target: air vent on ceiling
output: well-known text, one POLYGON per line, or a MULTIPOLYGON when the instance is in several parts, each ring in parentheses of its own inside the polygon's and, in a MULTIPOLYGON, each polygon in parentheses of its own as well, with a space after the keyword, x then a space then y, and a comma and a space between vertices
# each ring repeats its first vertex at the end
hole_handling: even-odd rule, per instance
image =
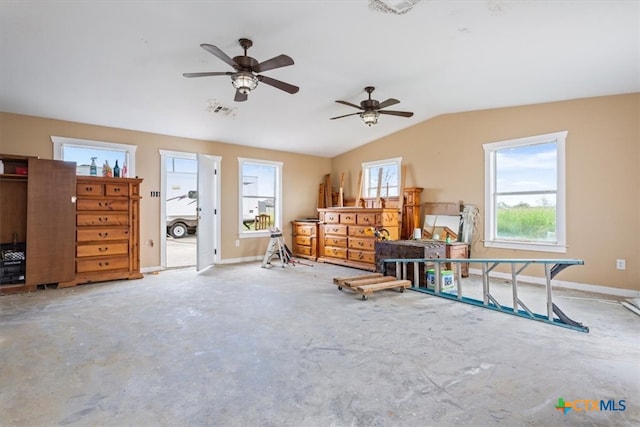
POLYGON ((421 0, 370 0, 369 6, 372 10, 384 13, 404 14, 411 10, 413 6, 421 0))
POLYGON ((213 115, 220 117, 227 117, 234 118, 236 114, 237 110, 236 108, 225 106, 221 104, 214 99, 210 99, 206 108, 206 112, 207 111, 213 115))

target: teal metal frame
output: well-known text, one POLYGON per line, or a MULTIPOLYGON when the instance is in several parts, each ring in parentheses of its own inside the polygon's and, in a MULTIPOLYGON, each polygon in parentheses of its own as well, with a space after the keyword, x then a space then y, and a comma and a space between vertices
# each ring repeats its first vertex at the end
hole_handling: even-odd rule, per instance
POLYGON ((482 258, 462 259, 455 259, 440 258, 436 259, 383 259, 379 267, 384 275, 386 271, 386 263, 396 263, 396 278, 406 280, 408 264, 413 264, 413 282, 411 290, 436 296, 529 319, 588 333, 589 328, 571 319, 563 313, 557 305, 553 303, 551 282, 557 274, 572 265, 584 265, 584 261, 579 259, 486 259, 482 258), (518 276, 524 269, 533 264, 543 264, 546 282, 547 314, 533 313, 518 296, 518 276), (500 264, 511 264, 512 305, 511 307, 500 304, 490 291, 490 272, 500 264), (479 300, 463 296, 460 263, 482 264, 483 300, 479 300), (456 265, 456 278, 457 290, 455 294, 442 291, 442 263, 450 263, 456 265), (420 279, 419 268, 420 264, 425 264, 425 275, 427 264, 433 264, 434 268, 435 284, 433 290, 419 287, 420 279))

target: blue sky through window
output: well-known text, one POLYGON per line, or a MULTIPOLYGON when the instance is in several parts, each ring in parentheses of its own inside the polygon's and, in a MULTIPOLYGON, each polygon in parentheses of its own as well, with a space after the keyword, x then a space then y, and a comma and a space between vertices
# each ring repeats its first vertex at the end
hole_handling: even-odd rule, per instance
MULTIPOLYGON (((557 147, 555 142, 537 144, 498 150, 496 154, 496 193, 533 192, 557 191, 557 147)), ((520 195, 504 196, 499 199, 509 205, 521 203, 526 203, 532 206, 549 205, 555 206, 555 197, 544 196, 538 195, 520 195)))

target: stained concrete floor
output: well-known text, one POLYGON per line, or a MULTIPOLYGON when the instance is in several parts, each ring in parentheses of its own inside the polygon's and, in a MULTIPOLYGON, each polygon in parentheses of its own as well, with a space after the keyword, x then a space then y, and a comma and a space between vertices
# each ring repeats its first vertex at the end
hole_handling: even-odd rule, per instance
MULTIPOLYGON (((134 281, 119 281, 0 297, 0 426, 454 426, 549 426, 556 425, 627 426, 640 424, 640 317, 605 297, 569 291, 556 291, 555 300, 568 315, 590 327, 590 334, 519 318, 415 292, 383 291, 365 301, 332 285, 332 278, 362 272, 328 264, 262 269, 258 262, 240 265, 221 266, 198 273, 193 269, 169 270, 134 281), (626 401, 625 411, 571 411, 565 415, 554 408, 561 396, 566 402, 581 399, 626 401)), ((544 294, 539 287, 520 285, 523 302, 544 294)), ((469 279, 469 287, 477 286, 477 279, 469 279)))

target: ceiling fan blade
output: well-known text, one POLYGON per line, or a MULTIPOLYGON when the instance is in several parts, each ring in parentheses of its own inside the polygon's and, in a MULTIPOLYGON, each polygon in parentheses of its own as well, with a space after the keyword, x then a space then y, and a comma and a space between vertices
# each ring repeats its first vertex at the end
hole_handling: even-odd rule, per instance
POLYGON ((334 102, 349 106, 362 110, 363 110, 363 108, 357 105, 350 103, 346 101, 338 100, 337 100, 334 102))
POLYGON ((204 43, 200 45, 201 47, 233 67, 234 69, 238 70, 238 66, 236 62, 217 47, 213 45, 204 43))
POLYGON ((388 107, 399 103, 400 101, 396 99, 392 98, 390 98, 380 103, 378 107, 379 109, 388 107))
POLYGON ((261 75, 257 75, 258 80, 264 83, 289 93, 294 94, 299 91, 299 87, 290 84, 282 81, 261 75))
POLYGON ((193 77, 216 76, 223 75, 231 75, 234 73, 228 72, 198 72, 196 73, 183 73, 183 76, 186 77, 192 78, 193 77))
POLYGON ((249 95, 241 93, 239 90, 236 90, 236 95, 235 93, 234 101, 239 102, 243 102, 247 100, 249 95))
POLYGON ((279 68, 287 66, 293 65, 294 63, 293 59, 286 55, 282 54, 268 60, 264 61, 253 67, 253 71, 258 73, 273 69, 279 68))
POLYGON ((407 117, 412 117, 414 113, 413 112, 393 111, 386 111, 382 110, 378 112, 381 114, 382 114, 398 116, 407 117))
POLYGON ((362 114, 360 113, 350 113, 352 114, 348 114, 335 117, 330 118, 330 120, 338 119, 340 118, 356 115, 362 114))

